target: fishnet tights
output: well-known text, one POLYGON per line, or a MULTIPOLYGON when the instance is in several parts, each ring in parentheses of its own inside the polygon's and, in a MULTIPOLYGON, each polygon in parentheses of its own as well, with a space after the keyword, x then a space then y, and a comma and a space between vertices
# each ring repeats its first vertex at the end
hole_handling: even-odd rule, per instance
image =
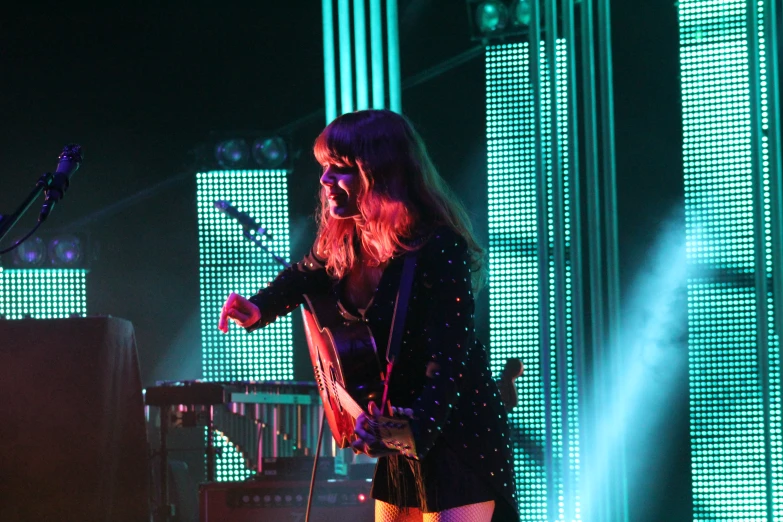
POLYGON ((472 504, 449 509, 440 512, 430 513, 423 513, 417 508, 401 508, 391 504, 375 500, 375 522, 490 522, 494 511, 495 501, 490 501, 472 504))

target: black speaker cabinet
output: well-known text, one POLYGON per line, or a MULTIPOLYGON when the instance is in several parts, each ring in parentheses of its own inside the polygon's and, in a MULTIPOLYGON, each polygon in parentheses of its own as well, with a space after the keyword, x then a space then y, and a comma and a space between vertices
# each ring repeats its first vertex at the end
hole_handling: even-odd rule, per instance
MULTIPOLYGON (((226 482, 201 484, 199 490, 200 522, 304 522, 310 481, 285 481, 265 480, 254 482, 226 482)), ((317 481, 314 490, 311 517, 312 522, 372 522, 374 518, 374 502, 370 497, 370 482, 366 480, 346 480, 344 481, 317 481)))

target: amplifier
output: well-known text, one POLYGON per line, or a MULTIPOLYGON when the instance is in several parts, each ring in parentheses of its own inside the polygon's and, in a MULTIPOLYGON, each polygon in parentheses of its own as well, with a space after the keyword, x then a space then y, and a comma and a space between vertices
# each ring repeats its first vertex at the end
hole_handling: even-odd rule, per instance
MULTIPOLYGON (((309 481, 279 481, 266 480, 258 481, 206 483, 199 486, 200 522, 304 522, 309 490, 309 481)), ((311 515, 311 520, 315 522, 372 522, 374 518, 374 502, 370 497, 371 482, 367 480, 346 480, 342 481, 317 481, 314 488, 311 515)))

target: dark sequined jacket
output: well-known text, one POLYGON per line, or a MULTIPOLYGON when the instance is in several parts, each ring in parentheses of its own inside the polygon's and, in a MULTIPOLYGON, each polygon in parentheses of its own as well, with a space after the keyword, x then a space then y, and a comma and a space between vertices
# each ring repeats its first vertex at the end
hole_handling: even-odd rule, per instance
MULTIPOLYGON (((418 458, 422 459, 435 444, 446 444, 461 457, 463 463, 491 484, 500 499, 504 499, 514 509, 503 509, 510 513, 517 509, 507 419, 497 388, 491 377, 486 349, 474 336, 474 299, 472 294, 469 252, 465 240, 452 230, 442 227, 434 232, 418 254, 401 349, 392 376, 389 393, 392 405, 414 409, 412 425, 418 458)), ((325 292, 340 292, 340 283, 328 276, 321 260, 312 252, 301 261, 282 271, 276 279, 250 299, 260 308, 262 320, 247 330, 255 330, 290 312, 304 301, 301 295, 325 292)), ((392 259, 384 271, 373 299, 364 315, 379 348, 387 345, 395 302, 403 265, 403 256, 392 259)))

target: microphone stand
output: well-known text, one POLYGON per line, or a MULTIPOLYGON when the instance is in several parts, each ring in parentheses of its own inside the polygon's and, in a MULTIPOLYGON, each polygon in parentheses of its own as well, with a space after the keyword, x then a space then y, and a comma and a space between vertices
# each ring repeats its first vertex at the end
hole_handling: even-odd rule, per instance
POLYGON ((13 214, 6 216, 0 215, 0 241, 4 238, 39 195, 42 191, 46 191, 46 197, 35 227, 9 248, 5 250, 0 250, 0 254, 6 253, 15 249, 31 236, 46 219, 56 203, 63 197, 68 187, 70 177, 79 167, 82 161, 81 146, 74 144, 70 144, 65 146, 59 157, 58 165, 55 173, 44 173, 39 179, 34 188, 18 209, 13 214))
POLYGON ((53 178, 53 173, 46 172, 40 177, 35 187, 13 214, 7 215, 0 215, 0 242, 6 236, 11 229, 19 220, 43 191, 47 189, 51 185, 53 178))
POLYGON ((280 257, 272 251, 265 245, 261 242, 255 234, 253 234, 249 228, 244 228, 243 236, 252 242, 256 246, 262 249, 273 258, 273 259, 286 268, 288 268, 292 265, 289 262, 280 257))
MULTIPOLYGON (((305 518, 304 522, 310 522, 313 493, 318 466, 318 461, 321 449, 321 443, 323 436, 324 427, 326 423, 326 414, 324 410, 321 420, 319 428, 317 447, 315 452, 311 477, 305 518)), ((286 268, 290 268, 291 264, 280 257, 265 245, 253 234, 249 228, 245 228, 243 235, 255 245, 262 249, 272 257, 273 259, 286 268)), ((304 319, 305 313, 304 309, 300 307, 304 319)))

